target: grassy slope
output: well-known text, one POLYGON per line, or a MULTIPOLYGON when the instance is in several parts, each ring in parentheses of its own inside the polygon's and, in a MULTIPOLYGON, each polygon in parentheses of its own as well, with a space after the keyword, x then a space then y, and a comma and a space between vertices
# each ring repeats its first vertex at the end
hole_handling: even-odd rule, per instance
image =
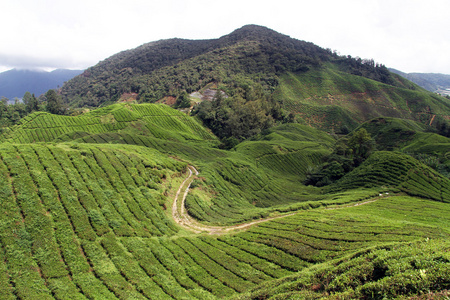
POLYGON ((450 102, 442 97, 434 95, 416 86, 414 90, 405 88, 395 87, 365 78, 338 71, 331 65, 325 65, 328 66, 297 74, 291 73, 281 76, 280 84, 275 94, 276 98, 284 100, 286 109, 297 114, 308 123, 316 127, 338 130, 342 126, 353 128, 357 124, 379 116, 392 117, 416 120, 428 124, 433 115, 449 116, 450 102))
POLYGON ((450 269, 448 251, 450 246, 447 240, 426 240, 418 242, 381 246, 358 252, 341 259, 306 269, 297 275, 269 283, 256 289, 252 292, 236 297, 236 299, 333 299, 447 299, 450 294, 447 275, 450 269))
POLYGON ((324 155, 328 154, 333 139, 319 131, 299 125, 289 125, 272 130, 261 136, 259 141, 247 142, 240 145, 233 151, 225 151, 210 147, 210 142, 206 141, 176 142, 124 132, 89 135, 76 139, 75 142, 94 143, 127 143, 154 148, 164 153, 176 156, 195 164, 201 174, 201 178, 195 181, 195 187, 187 200, 188 211, 201 220, 217 223, 233 223, 240 222, 258 217, 263 211, 262 207, 267 207, 320 197, 312 188, 299 188, 299 184, 303 179, 307 167, 318 163, 324 155))
MULTIPOLYGON (((420 196, 438 200, 448 183, 434 172, 408 156, 386 152, 378 152, 363 165, 342 179, 331 193, 323 194, 317 189, 301 185, 306 166, 319 163, 334 141, 330 136, 306 126, 289 124, 271 129, 250 141, 240 144, 232 152, 210 147, 216 144, 214 137, 199 134, 196 125, 180 130, 179 120, 186 125, 196 121, 188 117, 184 119, 171 109, 154 105, 117 105, 94 111, 84 116, 63 118, 42 114, 14 128, 3 137, 8 142, 19 142, 30 136, 31 124, 39 124, 41 132, 52 132, 55 127, 68 128, 50 144, 4 144, 0 146, 1 206, 0 292, 5 299, 26 298, 61 299, 68 295, 75 299, 91 298, 96 299, 155 298, 162 299, 204 299, 237 295, 255 289, 243 298, 263 294, 284 296, 298 280, 296 273, 309 274, 305 281, 311 295, 323 296, 331 292, 353 293, 338 282, 325 286, 315 287, 325 274, 342 274, 342 280, 352 276, 338 268, 360 264, 353 253, 360 251, 359 257, 384 249, 395 249, 399 241, 411 243, 427 238, 436 239, 432 247, 447 249, 441 238, 449 238, 448 204, 408 196, 378 197, 380 191, 392 191, 390 185, 414 195, 411 191, 420 191, 420 196), (195 180, 187 201, 189 212, 204 221, 228 224, 286 212, 299 211, 296 215, 260 224, 245 232, 218 237, 192 235, 179 229, 170 219, 170 202, 182 178, 187 162, 199 168, 201 177, 195 180), (125 128, 100 132, 91 130, 86 120, 94 124, 125 123, 125 128), (165 126, 157 127, 156 114, 143 116, 142 111, 164 109, 165 126), (337 209, 326 209, 361 201, 377 201, 360 206, 337 209), (372 188, 364 189, 352 178, 366 177, 372 188), (157 137, 154 132, 162 132, 172 140, 157 137), (436 188, 436 181, 429 178, 441 179, 441 185, 436 188), (376 246, 379 250, 360 250, 376 246), (77 126, 86 126, 82 134, 77 126), (388 163, 391 169, 383 168, 388 163)), ((367 287, 354 293, 374 291, 383 295, 402 294, 403 290, 393 290, 394 279, 402 275, 393 269, 382 278, 374 277, 369 266, 352 279, 350 286, 365 276, 367 287)), ((426 263, 436 256, 423 257, 422 273, 446 277, 446 261, 438 261, 438 272, 426 263)), ((417 277, 415 282, 431 290, 443 288, 434 277, 417 277)), ((386 264, 395 263, 400 254, 393 253, 386 264)))
POLYGON ((393 118, 388 118, 382 117, 371 120, 360 125, 368 131, 374 139, 379 150, 399 151, 413 156, 422 162, 436 170, 448 178, 450 175, 450 139, 432 132, 427 132, 424 125, 410 120, 405 120, 393 118))
POLYGON ((321 158, 328 153, 333 139, 323 132, 300 125, 285 125, 267 132, 254 141, 242 144, 233 151, 225 151, 211 147, 217 145, 217 140, 194 119, 165 105, 147 104, 138 105, 116 104, 74 117, 56 116, 45 113, 34 113, 2 136, 3 141, 26 143, 38 141, 43 142, 60 142, 122 144, 130 144, 149 147, 194 163, 200 170, 202 179, 196 182, 199 188, 190 195, 187 201, 188 208, 192 214, 202 220, 217 223, 235 223, 259 217, 266 207, 277 205, 288 204, 311 199, 311 191, 313 198, 324 198, 310 188, 299 189, 299 183, 304 179, 307 168, 320 162, 321 158), (288 178, 282 174, 289 174, 288 178))
POLYGON ((103 146, 80 145, 74 148, 63 145, 18 145, 1 145, 1 196, 2 267, 6 268, 10 279, 1 282, 2 287, 21 298, 40 299, 58 298, 65 293, 77 295, 80 291, 95 298, 115 296, 108 288, 111 283, 126 291, 126 285, 131 288, 130 295, 136 294, 135 289, 122 278, 115 279, 120 273, 101 263, 111 264, 109 259, 102 261, 106 256, 98 241, 102 237, 145 237, 173 235, 179 230, 164 212, 165 199, 162 179, 178 174, 187 165, 168 158, 151 149, 122 146, 103 146), (110 283, 101 281, 102 276, 109 276, 110 283))

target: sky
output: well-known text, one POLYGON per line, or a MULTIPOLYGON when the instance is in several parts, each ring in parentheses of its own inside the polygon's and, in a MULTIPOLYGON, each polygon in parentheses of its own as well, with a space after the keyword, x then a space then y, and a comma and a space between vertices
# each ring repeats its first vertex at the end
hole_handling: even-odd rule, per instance
POLYGON ((132 49, 148 42, 169 38, 206 39, 218 38, 248 24, 262 25, 299 40, 311 42, 321 47, 335 50, 342 55, 372 59, 377 62, 404 72, 441 73, 450 74, 450 1, 446 0, 265 0, 229 0, 223 1, 201 0, 165 0, 161 1, 147 0, 0 0, 0 72, 13 68, 50 70, 58 68, 85 69, 121 51, 132 49))

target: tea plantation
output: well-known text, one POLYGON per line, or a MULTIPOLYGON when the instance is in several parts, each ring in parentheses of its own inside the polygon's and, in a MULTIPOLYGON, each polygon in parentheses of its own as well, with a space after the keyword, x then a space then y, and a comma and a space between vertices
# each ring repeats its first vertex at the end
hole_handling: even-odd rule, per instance
POLYGON ((450 179, 402 151, 375 151, 366 161, 325 188, 303 184, 311 169, 323 163, 333 152, 335 137, 304 125, 286 124, 272 128, 230 150, 219 149, 219 140, 195 119, 167 106, 154 104, 116 104, 73 117, 36 112, 0 135, 0 299, 329 299, 374 299, 448 297, 450 288, 450 179), (186 212, 204 227, 230 228, 227 233, 195 232, 173 219, 173 200, 184 194, 186 212), (233 230, 235 225, 264 221, 244 229, 233 230), (188 186, 189 166, 194 166, 200 173, 190 178, 188 186))

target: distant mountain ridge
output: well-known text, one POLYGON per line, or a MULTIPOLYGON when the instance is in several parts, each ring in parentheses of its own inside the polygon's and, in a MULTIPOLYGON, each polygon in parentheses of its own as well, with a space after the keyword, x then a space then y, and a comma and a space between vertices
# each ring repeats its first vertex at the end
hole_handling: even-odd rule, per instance
POLYGON ((63 85, 63 83, 82 73, 82 70, 77 70, 59 69, 49 72, 41 71, 25 70, 14 69, 0 73, 0 97, 2 96, 12 100, 16 97, 21 99, 27 91, 38 96, 44 93, 50 89, 54 89, 63 85))
POLYGON ((388 69, 392 72, 398 74, 415 83, 431 92, 436 92, 440 94, 446 95, 450 95, 450 75, 437 73, 405 73, 401 71, 394 69, 388 69))

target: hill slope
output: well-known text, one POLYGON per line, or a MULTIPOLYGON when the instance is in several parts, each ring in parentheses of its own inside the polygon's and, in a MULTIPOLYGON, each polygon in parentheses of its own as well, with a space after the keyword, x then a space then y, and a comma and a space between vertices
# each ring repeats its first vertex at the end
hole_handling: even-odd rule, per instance
POLYGON ((63 86, 62 93, 67 102, 79 105, 97 106, 105 101, 116 100, 125 92, 139 93, 141 101, 155 101, 173 93, 177 94, 181 90, 187 90, 189 93, 198 90, 213 81, 227 80, 230 76, 239 74, 254 76, 263 74, 268 78, 262 78, 269 85, 273 85, 275 71, 284 69, 297 70, 320 61, 320 57, 326 58, 330 53, 310 43, 295 40, 264 27, 252 25, 248 25, 218 39, 208 40, 185 40, 177 39, 163 40, 146 44, 135 49, 122 52, 111 57, 90 68, 63 86))
POLYGON ((408 197, 387 199, 365 206, 335 210, 310 211, 270 222, 239 234, 216 237, 197 235, 185 235, 169 218, 165 212, 170 201, 166 195, 172 195, 171 185, 180 185, 186 164, 167 157, 154 150, 141 147, 118 145, 35 145, 4 145, 0 147, 1 216, 0 287, 3 299, 27 298, 40 299, 63 299, 68 295, 77 299, 148 299, 212 299, 235 295, 256 288, 258 284, 291 275, 310 266, 347 255, 366 247, 400 241, 411 242, 418 239, 448 237, 448 205, 408 197), (386 210, 397 216, 389 220, 385 215, 386 210), (407 223, 402 209, 410 211, 407 223), (434 215, 433 219, 423 219, 426 213, 434 215))
POLYGON ((415 120, 429 125, 436 116, 441 120, 448 118, 450 107, 450 101, 444 98, 425 91, 419 88, 415 89, 399 88, 362 77, 342 72, 331 67, 312 70, 299 74, 289 73, 281 76, 279 86, 273 96, 283 102, 286 109, 297 114, 300 122, 306 122, 311 125, 328 130, 332 129, 339 132, 342 126, 354 128, 356 124, 381 116, 415 120))
POLYGON ((244 295, 237 296, 233 299, 332 299, 380 299, 384 297, 393 299, 398 297, 402 299, 446 299, 450 294, 449 287, 442 272, 446 272, 450 269, 448 254, 449 245, 447 241, 434 241, 424 240, 420 242, 375 247, 335 261, 306 269, 293 276, 265 284, 244 295), (402 268, 401 274, 393 270, 397 268, 402 268), (436 264, 436 261, 442 261, 442 264, 436 264), (428 278, 422 281, 421 278, 428 278))
POLYGON ((394 190, 401 190, 411 195, 423 197, 443 202, 450 202, 450 180, 430 168, 425 166, 408 155, 392 152, 379 151, 371 155, 362 165, 346 175, 335 184, 328 187, 328 191, 351 189, 362 186, 369 187, 375 186, 379 187, 383 186, 392 188, 394 190))

